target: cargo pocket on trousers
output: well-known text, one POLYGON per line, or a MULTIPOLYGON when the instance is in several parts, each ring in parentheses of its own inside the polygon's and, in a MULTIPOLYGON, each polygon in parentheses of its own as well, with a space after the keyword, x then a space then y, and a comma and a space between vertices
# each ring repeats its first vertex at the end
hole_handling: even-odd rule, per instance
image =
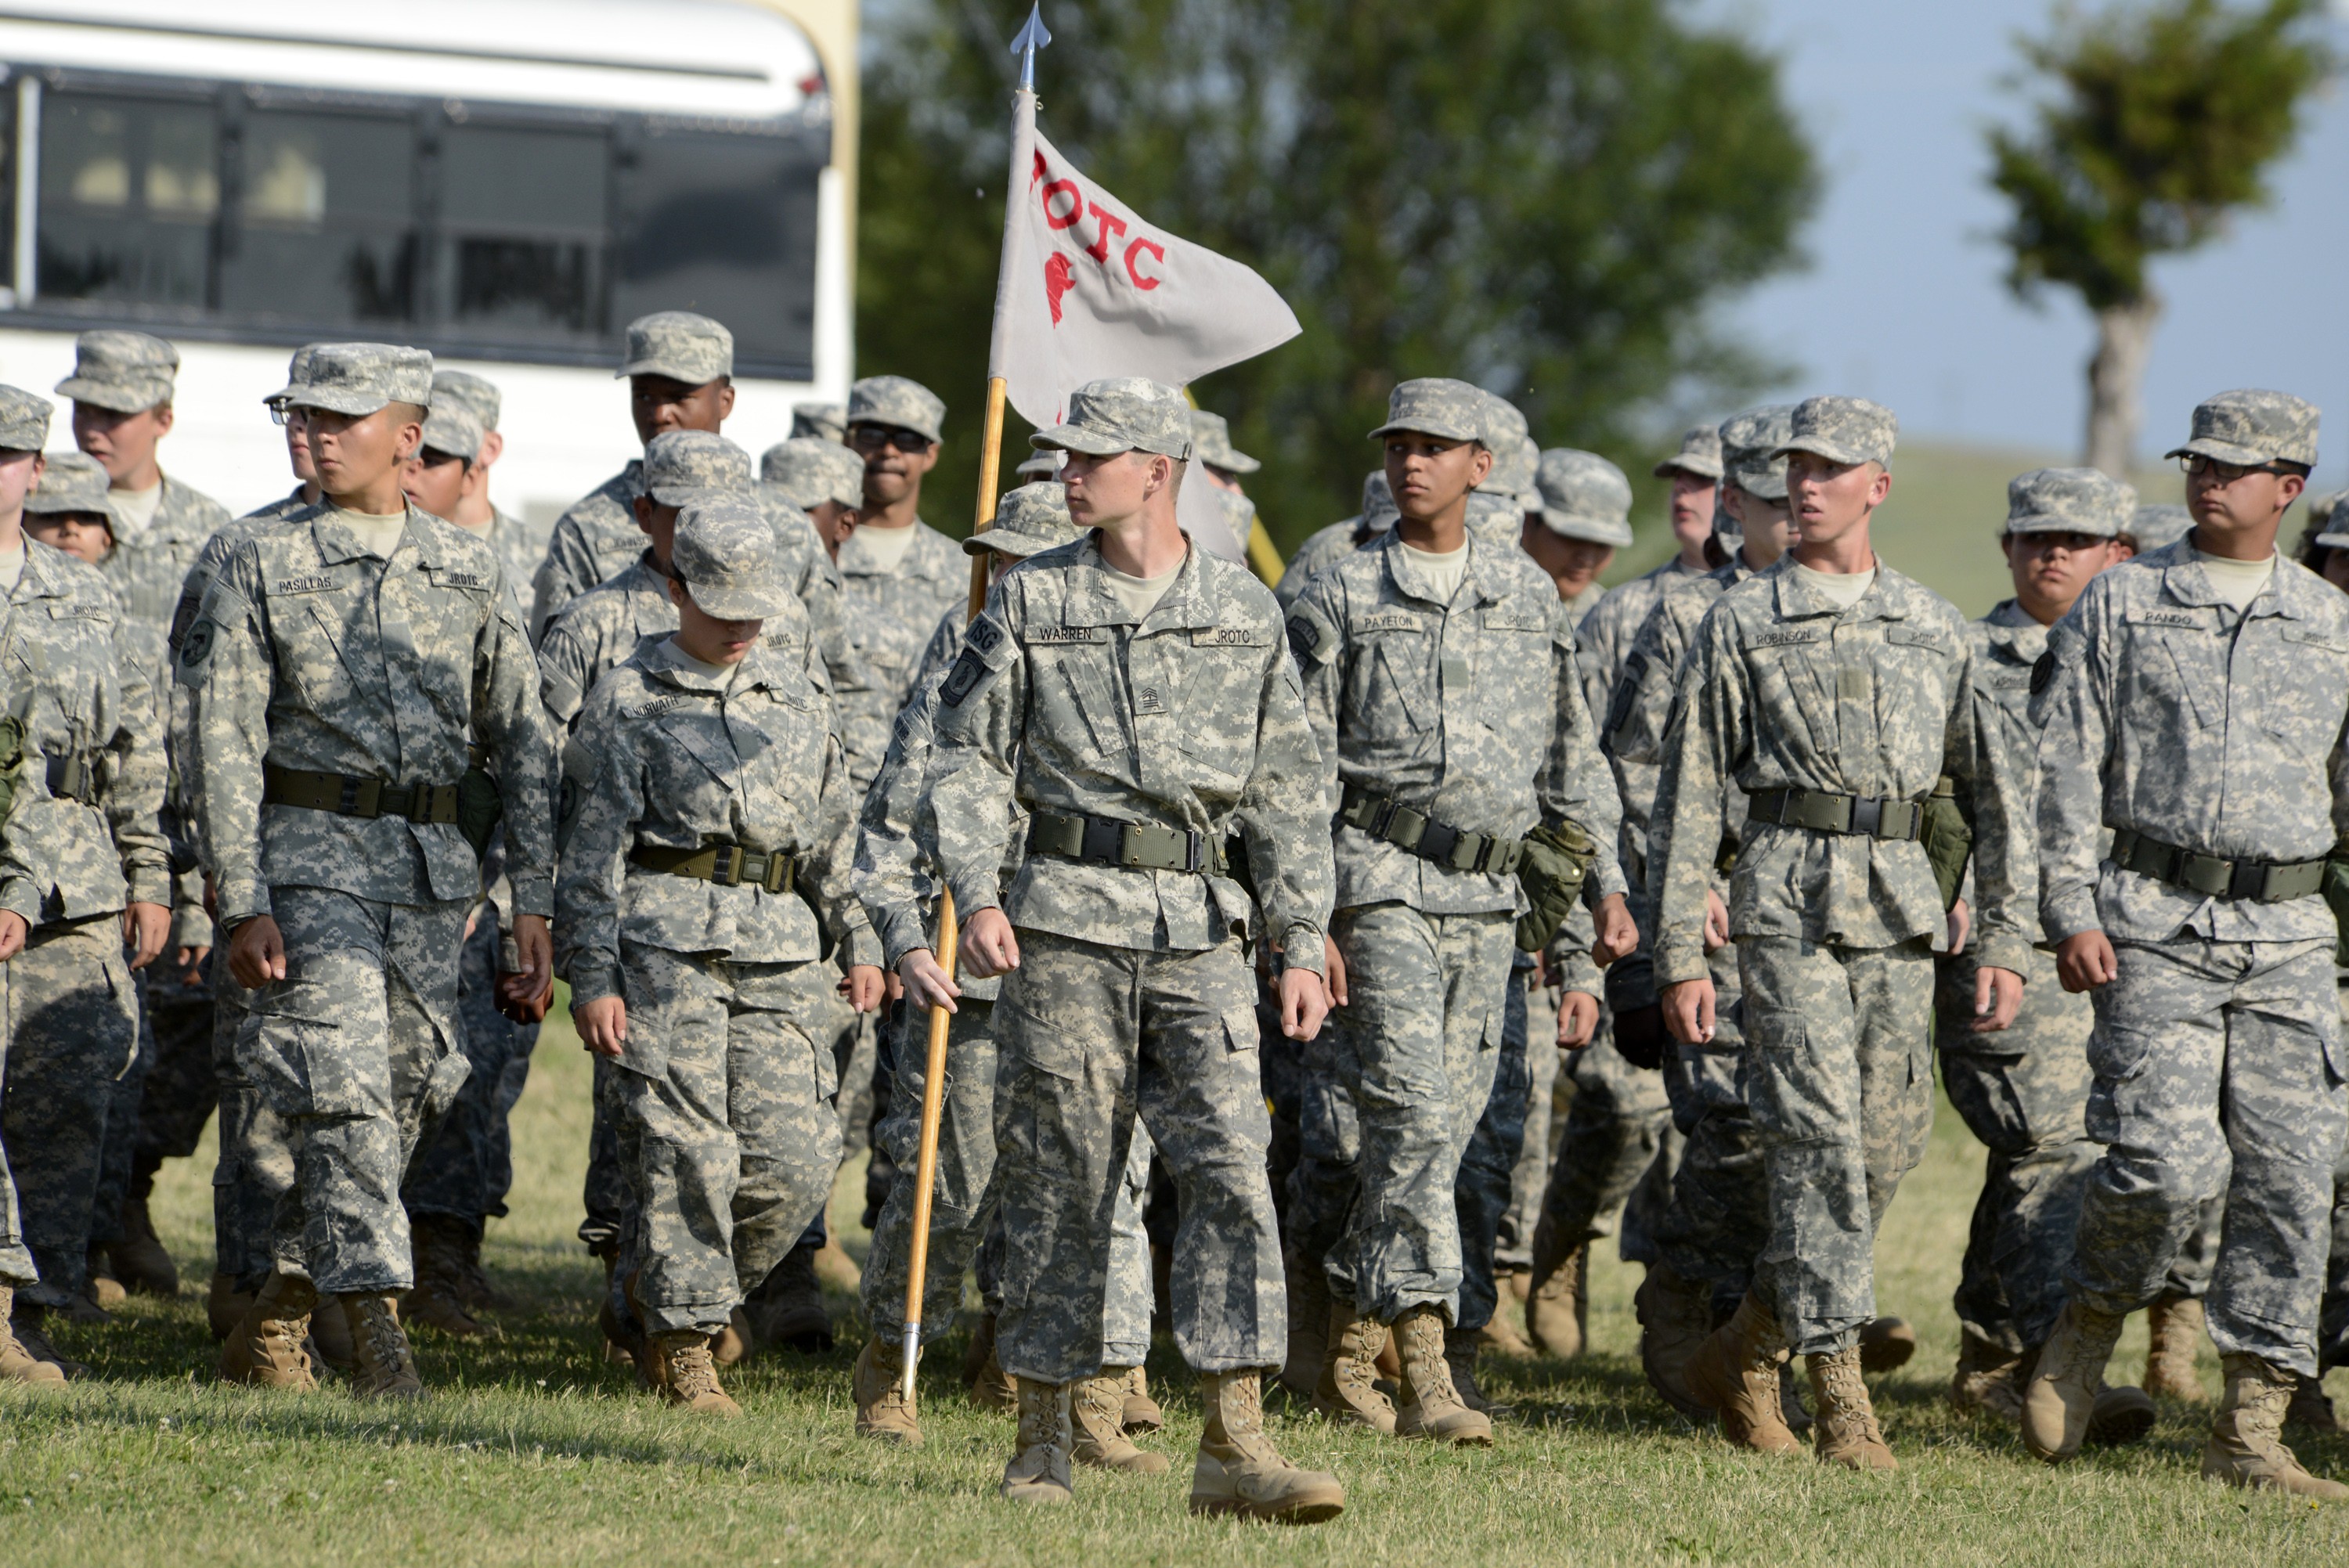
POLYGON ((995 1011, 1002 1065, 998 1083, 997 1113, 999 1171, 1006 1161, 1019 1161, 1030 1171, 1057 1182, 1075 1180, 1082 1171, 1081 1151, 1074 1146, 1068 1120, 1081 1116, 1082 1047, 1067 1029, 1050 1023, 1015 1003, 999 1000, 995 1011))
POLYGON ((2155 1042, 2153 1033, 2138 1027, 2099 1021, 2091 1032, 2086 1049, 2089 1066, 2100 1082, 2123 1083, 2141 1076, 2150 1057, 2155 1042))
POLYGON ((1223 1016, 1224 1031, 1228 1052, 1257 1051, 1260 1038, 1255 1005, 1251 1000, 1227 1008, 1223 1016))
POLYGON ((244 1072, 271 1109, 285 1117, 361 1118, 383 1109, 367 1090, 342 1047, 342 1027, 332 1021, 257 1012, 248 1023, 239 1053, 244 1072))
POLYGON ((453 1108, 472 1070, 470 1060, 460 1049, 448 1048, 429 1072, 421 1097, 421 1119, 423 1127, 432 1127, 453 1108))
POLYGON ((1767 1141, 1779 1144, 1831 1140, 1839 1130, 1834 1111, 1807 1069, 1807 1029, 1801 1014, 1783 1007, 1746 1007, 1744 1019, 1747 1039, 1746 1084, 1751 1115, 1767 1141))

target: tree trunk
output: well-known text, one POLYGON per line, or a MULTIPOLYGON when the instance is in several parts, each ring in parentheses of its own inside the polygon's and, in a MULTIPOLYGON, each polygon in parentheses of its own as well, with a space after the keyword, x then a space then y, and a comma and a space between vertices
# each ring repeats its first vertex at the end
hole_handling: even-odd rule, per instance
POLYGON ((2140 391, 2163 302, 2149 290, 2138 299, 2097 310, 2098 346, 2087 366, 2089 397, 2084 463, 2126 482, 2129 477, 2142 418, 2140 391))

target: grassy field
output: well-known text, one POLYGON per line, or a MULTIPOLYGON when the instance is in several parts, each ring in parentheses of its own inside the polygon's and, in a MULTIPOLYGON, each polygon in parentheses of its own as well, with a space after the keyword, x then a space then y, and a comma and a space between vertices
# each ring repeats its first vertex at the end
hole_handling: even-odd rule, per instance
MULTIPOLYGON (((1488 1387, 1518 1408, 1493 1451, 1464 1455, 1336 1430, 1274 1404, 1274 1433, 1293 1459, 1339 1471, 1352 1495, 1348 1515, 1319 1531, 1294 1532, 1187 1518, 1183 1505, 1198 1409, 1169 1346, 1153 1357, 1172 1429, 1151 1442, 1177 1460, 1168 1478, 1081 1476, 1078 1504, 1051 1513, 1015 1511, 992 1495, 1010 1436, 1008 1418, 975 1412, 958 1397, 959 1332, 922 1380, 930 1444, 918 1455, 880 1450, 854 1438, 846 1377, 857 1341, 851 1300, 836 1300, 843 1347, 825 1358, 757 1358, 730 1378, 750 1417, 722 1425, 667 1412, 599 1360, 587 1319, 599 1275, 572 1238, 584 1153, 588 1073, 568 1033, 551 1028, 514 1125, 519 1186, 487 1249, 492 1271, 527 1302, 487 1345, 424 1337, 419 1354, 435 1398, 419 1407, 362 1405, 336 1391, 299 1398, 216 1387, 197 1288, 209 1265, 209 1151, 168 1168, 158 1222, 190 1282, 174 1303, 135 1302, 115 1325, 59 1335, 98 1373, 58 1396, 0 1393, 0 1563, 103 1564, 554 1563, 1739 1563, 1847 1564, 2313 1564, 2349 1561, 2349 1511, 2237 1494, 2194 1479, 2202 1426, 2192 1411, 2168 1408, 2150 1445, 2048 1470, 2029 1460, 2011 1432, 1952 1416, 1939 1398, 1957 1335, 1948 1304, 1982 1157, 1945 1110, 1926 1161, 1894 1206, 1878 1250, 1884 1305, 1919 1323, 1925 1350, 1878 1394, 1902 1470, 1891 1478, 1855 1478, 1805 1460, 1752 1461, 1671 1416, 1640 1380, 1629 1300, 1637 1273, 1609 1256, 1595 1269, 1594 1354, 1574 1363, 1492 1363, 1488 1387)), ((2349 1442, 2303 1444, 2313 1469, 2349 1473, 2349 1442)), ((2119 1361, 2141 1366, 2143 1329, 2133 1327, 2119 1361)))

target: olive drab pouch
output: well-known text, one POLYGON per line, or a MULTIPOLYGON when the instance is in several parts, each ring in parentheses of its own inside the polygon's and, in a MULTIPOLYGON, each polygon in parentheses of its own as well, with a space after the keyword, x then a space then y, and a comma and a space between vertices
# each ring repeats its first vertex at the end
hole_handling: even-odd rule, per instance
POLYGON ((2323 895, 2336 921, 2339 934, 2336 939, 2335 965, 2349 965, 2349 841, 2336 845, 2324 862, 2322 885, 2323 895))
POLYGON ((24 758, 24 726, 14 715, 0 715, 0 819, 5 819, 13 805, 17 773, 24 758))
POLYGON ((478 857, 486 855, 492 838, 502 818, 502 799, 496 781, 480 767, 468 767, 457 784, 457 826, 478 857))
POLYGON ((1595 858, 1596 845, 1577 828, 1567 823, 1539 825, 1525 836, 1516 877, 1532 907, 1516 922, 1516 943, 1520 951, 1536 952, 1547 946, 1573 911, 1595 858))
POLYGON ((1945 911, 1953 908, 1958 900, 1973 841, 1972 830, 1955 798, 1953 781, 1945 776, 1938 780, 1933 791, 1922 805, 1920 840, 1925 849, 1945 911))

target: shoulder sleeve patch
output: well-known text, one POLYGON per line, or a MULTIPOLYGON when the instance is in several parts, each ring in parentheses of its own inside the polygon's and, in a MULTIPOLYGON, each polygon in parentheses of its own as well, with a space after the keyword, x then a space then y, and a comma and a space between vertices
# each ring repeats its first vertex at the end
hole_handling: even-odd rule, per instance
POLYGON ((940 687, 938 700, 945 707, 957 708, 993 674, 985 657, 976 647, 967 645, 957 657, 940 687))
POLYGON ((1340 644, 1336 630, 1315 607, 1300 602, 1292 606, 1286 623, 1286 629, 1291 651, 1300 664, 1327 664, 1336 657, 1340 644))

